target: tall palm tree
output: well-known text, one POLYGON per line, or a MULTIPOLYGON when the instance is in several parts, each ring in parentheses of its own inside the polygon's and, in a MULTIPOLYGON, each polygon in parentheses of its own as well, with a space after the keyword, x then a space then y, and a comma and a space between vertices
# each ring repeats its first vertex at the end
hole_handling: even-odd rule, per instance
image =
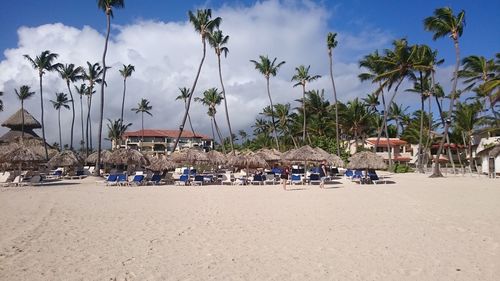
POLYGON ((93 150, 92 139, 91 117, 91 113, 92 97, 95 92, 94 88, 95 84, 103 84, 104 80, 101 78, 103 74, 103 68, 97 63, 92 64, 89 62, 87 62, 87 69, 84 70, 83 74, 84 78, 88 83, 87 96, 88 106, 86 126, 86 153, 88 157, 89 151, 93 150))
POLYGON ((70 83, 74 83, 78 81, 83 79, 82 71, 83 73, 83 68, 77 67, 73 64, 66 64, 59 67, 58 71, 62 79, 65 80, 69 94, 70 94, 72 113, 71 129, 70 136, 70 150, 73 150, 73 143, 74 127, 75 115, 74 100, 70 86, 70 83))
POLYGON ((228 126, 230 137, 229 136, 230 142, 231 150, 233 154, 235 153, 234 148, 233 139, 233 135, 229 115, 225 88, 223 82, 221 68, 221 62, 220 57, 223 52, 226 58, 229 51, 229 49, 225 46, 229 40, 229 36, 224 36, 221 30, 217 30, 210 33, 208 39, 209 43, 214 49, 217 56, 219 76, 222 90, 222 95, 224 103, 225 109, 226 119, 228 126))
POLYGON ((295 138, 290 129, 290 124, 293 123, 293 117, 290 112, 290 105, 289 103, 285 104, 279 104, 279 103, 275 105, 275 110, 276 116, 278 120, 277 122, 278 128, 281 132, 282 130, 283 135, 289 135, 292 140, 294 147, 297 148, 298 146, 297 142, 295 138))
POLYGON ((482 85, 495 78, 495 74, 498 70, 498 67, 493 59, 487 60, 484 56, 480 56, 470 55, 472 56, 465 57, 462 61, 463 69, 458 72, 458 78, 465 78, 464 83, 468 84, 464 91, 472 89, 478 84, 480 84, 475 89, 475 90, 479 97, 484 99, 489 105, 492 113, 495 119, 497 127, 500 127, 498 114, 495 110, 494 101, 493 96, 490 96, 488 92, 482 90, 482 85))
POLYGON ((404 105, 398 105, 397 103, 393 102, 390 107, 389 120, 391 120, 395 121, 396 129, 396 137, 400 137, 400 133, 399 128, 401 128, 401 131, 404 131, 403 121, 407 115, 406 112, 409 108, 408 106, 404 107, 402 106, 404 105))
POLYGON ((150 110, 152 110, 152 107, 147 99, 142 98, 140 102, 138 103, 137 108, 133 108, 130 110, 135 111, 136 115, 137 113, 141 113, 141 126, 142 130, 141 141, 141 149, 142 151, 142 146, 144 139, 144 113, 148 114, 148 115, 152 116, 150 110))
MULTIPOLYGON (((184 102, 185 108, 187 108, 187 101, 190 95, 190 89, 185 87, 181 88, 179 88, 180 94, 180 95, 176 97, 176 100, 183 100, 184 102)), ((189 112, 188 113, 188 120, 191 130, 192 131, 194 136, 196 136, 196 133, 193 127, 189 112)))
POLYGON ((218 28, 222 20, 220 17, 212 18, 212 14, 211 9, 200 9, 196 11, 196 15, 191 11, 188 12, 190 22, 192 23, 195 30, 197 32, 200 34, 203 48, 203 53, 198 69, 197 73, 189 94, 186 108, 185 113, 183 117, 182 122, 179 128, 179 132, 174 144, 173 151, 175 151, 178 145, 178 143, 184 129, 185 124, 190 108, 191 100, 202 68, 204 60, 206 56, 206 41, 210 33, 216 28, 218 28))
MULTIPOLYGON (((263 74, 266 79, 267 92, 270 103, 271 109, 273 112, 274 108, 270 91, 269 81, 271 76, 276 76, 277 72, 282 65, 285 64, 285 61, 282 61, 276 64, 277 57, 271 61, 267 56, 260 55, 259 57, 260 61, 250 60, 255 66, 256 70, 263 74)), ((280 150, 280 146, 276 130, 274 118, 274 114, 272 114, 272 129, 276 144, 278 150, 280 150)))
MULTIPOLYGON (((424 19, 424 26, 425 30, 433 32, 433 40, 437 40, 439 38, 447 36, 452 39, 455 49, 456 60, 452 85, 449 111, 448 116, 452 116, 455 100, 457 97, 457 90, 458 74, 460 63, 460 57, 459 38, 463 33, 463 29, 465 25, 465 11, 461 11, 455 16, 452 9, 449 7, 442 7, 444 8, 439 8, 434 11, 434 15, 424 19)), ((444 146, 445 137, 443 137, 440 142, 440 143, 435 160, 435 167, 431 177, 441 177, 443 176, 439 169, 438 160, 444 146)), ((446 122, 444 129, 444 136, 448 135, 449 128, 451 122, 446 122)))
POLYGON ((335 107, 335 114, 336 136, 336 141, 337 155, 340 155, 339 125, 338 114, 338 103, 336 89, 333 74, 333 61, 332 56, 333 50, 338 44, 338 40, 337 42, 336 37, 337 33, 328 32, 327 37, 327 45, 329 58, 330 70, 330 76, 332 84, 333 90, 334 99, 335 107))
POLYGON ((248 136, 247 132, 243 130, 239 130, 238 133, 238 134, 241 138, 242 144, 245 143, 248 137, 248 136))
MULTIPOLYGON (((124 0, 98 0, 97 4, 98 8, 102 9, 105 13, 106 17, 106 33, 105 42, 102 59, 103 70, 102 79, 103 83, 101 85, 101 93, 100 116, 99 120, 98 141, 98 151, 96 168, 99 164, 101 159, 102 131, 102 127, 104 115, 104 99, 106 79, 107 66, 106 65, 106 57, 108 46, 109 37, 110 33, 111 17, 113 17, 113 8, 124 8, 124 0)), ((101 175, 100 174, 100 169, 97 169, 97 176, 101 175)))
POLYGON ((31 92, 30 86, 24 85, 20 87, 19 92, 16 88, 15 91, 15 93, 21 103, 22 117, 21 139, 24 140, 24 126, 25 122, 24 115, 24 101, 28 99, 34 95, 35 93, 36 92, 31 92))
POLYGON ((358 146, 359 138, 369 129, 372 124, 370 119, 371 113, 367 109, 365 104, 357 98, 353 100, 349 101, 344 109, 340 113, 342 122, 346 132, 354 139, 354 144, 357 151, 358 146))
MULTIPOLYGON (((318 79, 322 76, 318 75, 313 75, 309 74, 310 64, 307 68, 303 65, 299 65, 301 66, 295 68, 296 72, 296 74, 292 77, 291 81, 297 81, 297 83, 293 85, 293 87, 300 86, 298 85, 302 86, 303 99, 305 102, 306 84, 308 83, 318 79)), ((304 102, 303 107, 303 132, 302 139, 305 144, 306 141, 306 107, 304 102)))
POLYGON ((221 146, 224 154, 226 153, 221 133, 218 125, 216 119, 216 111, 217 113, 216 107, 221 104, 222 100, 224 99, 221 92, 219 92, 217 88, 211 88, 203 92, 203 98, 195 98, 195 101, 199 102, 208 107, 208 111, 207 113, 211 119, 221 142, 221 146))
POLYGON ((124 121, 123 117, 124 111, 124 107, 126 91, 126 82, 128 77, 130 77, 135 70, 135 66, 129 64, 127 65, 123 65, 123 68, 119 70, 120 73, 123 78, 123 93, 121 111, 120 120, 124 121))
POLYGON ((78 94, 80 98, 80 108, 81 128, 81 139, 80 144, 81 142, 82 152, 85 145, 84 123, 83 106, 83 100, 82 102, 83 96, 87 95, 88 89, 85 84, 82 83, 79 88, 75 85, 74 87, 78 94))
POLYGON ((50 101, 53 105, 53 106, 58 112, 58 121, 60 146, 61 151, 63 147, 62 140, 60 113, 62 108, 70 109, 70 107, 68 104, 70 101, 65 93, 56 93, 56 99, 54 100, 50 100, 50 101))
POLYGON ((50 72, 55 71, 60 67, 60 63, 54 63, 58 56, 56 53, 52 53, 48 50, 44 50, 39 56, 37 56, 33 59, 28 55, 24 55, 25 59, 27 59, 35 70, 38 70, 40 91, 41 118, 42 126, 42 135, 44 143, 44 147, 46 160, 48 160, 48 153, 45 134, 44 112, 43 97, 43 76, 46 72, 50 72))
MULTIPOLYGON (((112 143, 118 144, 122 139, 123 134, 125 133, 128 128, 132 125, 132 123, 124 124, 122 120, 120 119, 116 120, 112 120, 108 119, 108 125, 107 123, 108 131, 108 138, 112 143)), ((116 147, 112 147, 112 149, 114 148, 116 147)))
POLYGON ((474 129, 485 122, 485 119, 479 116, 482 109, 482 105, 478 102, 469 104, 463 103, 458 103, 454 112, 454 118, 455 120, 454 125, 458 130, 464 134, 464 139, 469 141, 463 144, 468 147, 469 162, 469 166, 472 172, 473 163, 472 150, 472 137, 474 129))

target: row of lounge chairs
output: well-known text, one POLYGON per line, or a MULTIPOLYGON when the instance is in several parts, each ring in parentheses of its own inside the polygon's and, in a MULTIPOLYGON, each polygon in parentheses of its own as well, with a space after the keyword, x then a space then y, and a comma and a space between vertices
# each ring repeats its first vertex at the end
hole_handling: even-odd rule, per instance
POLYGON ((369 169, 367 172, 363 170, 346 170, 345 174, 344 175, 345 178, 357 183, 364 184, 369 184, 371 183, 376 184, 383 183, 387 183, 387 181, 383 178, 378 176, 374 169, 373 170, 369 169))
POLYGON ((131 186, 154 185, 158 185, 163 183, 162 178, 161 180, 161 175, 157 174, 154 175, 148 180, 144 174, 138 174, 134 175, 131 179, 125 174, 111 174, 103 181, 98 182, 102 183, 108 186, 131 186))

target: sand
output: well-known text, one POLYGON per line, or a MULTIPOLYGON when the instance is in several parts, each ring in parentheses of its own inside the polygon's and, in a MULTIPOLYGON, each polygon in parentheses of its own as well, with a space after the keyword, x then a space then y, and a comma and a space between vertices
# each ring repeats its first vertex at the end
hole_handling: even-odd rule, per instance
POLYGON ((293 191, 283 191, 279 186, 127 187, 103 187, 91 179, 63 182, 59 185, 0 189, 0 280, 302 280, 498 280, 500 273, 500 180, 466 176, 452 176, 441 179, 431 179, 417 174, 393 175, 394 184, 362 186, 343 180, 322 190, 315 186, 295 186, 293 191))

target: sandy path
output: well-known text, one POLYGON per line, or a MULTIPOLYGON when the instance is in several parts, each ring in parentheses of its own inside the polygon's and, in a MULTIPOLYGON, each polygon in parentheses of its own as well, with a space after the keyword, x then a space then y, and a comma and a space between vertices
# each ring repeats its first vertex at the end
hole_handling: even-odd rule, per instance
POLYGON ((277 187, 167 187, 115 188, 97 186, 91 181, 78 185, 9 189, 0 190, 0 280, 492 280, 496 280, 500 274, 500 181, 483 178, 459 177, 432 180, 420 175, 395 175, 396 184, 371 186, 361 186, 343 181, 334 188, 321 190, 316 186, 286 192, 277 187))

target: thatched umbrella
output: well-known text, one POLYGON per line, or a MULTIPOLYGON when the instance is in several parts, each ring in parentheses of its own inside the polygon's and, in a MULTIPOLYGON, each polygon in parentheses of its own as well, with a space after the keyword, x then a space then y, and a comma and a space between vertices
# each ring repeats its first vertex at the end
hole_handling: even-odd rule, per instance
MULTIPOLYGON (((104 163, 109 163, 109 159, 111 155, 111 152, 107 150, 102 150, 101 153, 101 162, 104 163)), ((85 161, 87 163, 91 163, 95 164, 97 161, 98 152, 94 152, 87 157, 85 161)))
MULTIPOLYGON (((45 151, 43 143, 43 140, 35 138, 25 138, 22 141, 21 137, 17 137, 7 143, 0 145, 0 155, 5 154, 13 150, 18 148, 19 146, 23 146, 30 149, 31 151, 44 157, 45 157, 45 151)), ((49 157, 52 157, 58 153, 57 149, 48 148, 49 157)))
POLYGON ((336 167, 344 167, 344 161, 338 156, 334 154, 331 154, 327 152, 319 147, 315 147, 317 148, 314 148, 317 152, 324 156, 326 161, 331 165, 335 166, 336 167))
POLYGON ((306 145, 297 149, 293 149, 285 153, 282 158, 285 160, 291 161, 295 161, 318 162, 324 160, 326 160, 324 155, 321 154, 317 151, 308 145, 306 145))
POLYGON ((214 150, 210 150, 207 154, 207 156, 209 160, 210 163, 214 165, 221 165, 226 164, 228 160, 226 156, 222 153, 218 151, 214 150))
POLYGON ((82 164, 83 160, 79 155, 74 152, 70 150, 65 150, 61 152, 60 152, 54 156, 48 161, 47 165, 51 167, 60 167, 60 166, 64 167, 77 166, 82 164))
POLYGON ((260 149, 255 153, 262 157, 265 161, 272 162, 278 162, 282 160, 282 153, 275 149, 260 149))
POLYGON ((111 154, 109 157, 108 162, 117 165, 149 165, 149 162, 147 158, 140 152, 138 150, 126 148, 120 148, 111 152, 111 154))
POLYGON ((349 158, 349 162, 346 168, 353 169, 363 169, 367 170, 370 169, 386 169, 387 166, 382 157, 372 152, 368 151, 364 151, 356 153, 349 158))
POLYGON ((259 155, 255 153, 251 152, 249 153, 242 153, 237 155, 233 155, 229 156, 228 164, 232 166, 238 167, 241 168, 254 168, 263 168, 268 167, 268 163, 259 155))
POLYGON ((31 164, 41 162, 45 160, 45 157, 35 152, 30 148, 26 146, 17 145, 9 151, 5 153, 0 156, 0 162, 5 163, 9 163, 12 165, 17 165, 20 173, 23 165, 31 164))
POLYGON ((209 159, 207 155, 203 152, 197 149, 193 148, 189 148, 181 151, 175 151, 171 156, 173 161, 180 163, 198 164, 199 163, 208 163, 209 159))
POLYGON ((150 165, 145 167, 148 169, 155 172, 161 172, 163 171, 172 169, 176 167, 176 163, 171 160, 170 158, 164 158, 148 157, 149 161, 150 161, 150 165))

